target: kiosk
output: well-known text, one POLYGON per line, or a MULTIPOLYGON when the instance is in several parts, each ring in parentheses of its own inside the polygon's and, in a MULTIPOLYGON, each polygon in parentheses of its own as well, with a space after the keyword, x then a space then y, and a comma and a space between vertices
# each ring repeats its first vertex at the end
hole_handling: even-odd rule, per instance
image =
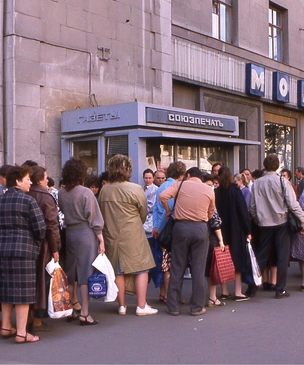
POLYGON ((183 161, 187 167, 198 166, 201 170, 210 172, 213 163, 218 162, 231 168, 232 172, 239 172, 240 146, 249 144, 260 145, 260 142, 239 138, 239 122, 238 117, 162 106, 139 102, 128 103, 96 107, 62 112, 62 164, 72 156, 80 158, 87 164, 90 174, 98 175, 107 168, 107 161, 116 154, 126 154, 133 160, 133 168, 132 181, 142 184, 142 173, 146 168, 150 168, 154 171, 158 168, 166 169, 171 162, 178 160, 183 161))

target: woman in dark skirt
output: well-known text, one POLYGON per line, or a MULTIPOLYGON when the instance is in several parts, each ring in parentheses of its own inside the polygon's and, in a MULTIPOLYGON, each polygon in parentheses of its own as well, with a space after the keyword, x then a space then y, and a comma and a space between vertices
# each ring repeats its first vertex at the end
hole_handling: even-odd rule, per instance
POLYGON ((21 167, 17 166, 11 168, 7 174, 7 183, 8 191, 0 197, 0 300, 2 307, 2 321, 1 336, 6 339, 15 336, 15 343, 29 343, 39 341, 39 337, 30 334, 26 332, 26 327, 29 309, 29 305, 35 303, 36 291, 36 260, 38 256, 40 245, 45 236, 46 227, 43 215, 35 199, 23 193, 29 191, 31 184, 28 167, 21 167), (12 327, 11 317, 14 304, 16 315, 16 329, 12 327))
POLYGON ((233 179, 231 171, 228 167, 221 167, 219 171, 219 178, 220 186, 215 191, 216 208, 222 220, 222 232, 225 245, 229 245, 232 258, 235 268, 235 301, 244 301, 250 298, 242 293, 242 287, 241 274, 246 272, 247 266, 246 238, 251 239, 251 228, 248 210, 246 204, 244 197, 241 191, 236 184, 233 183, 233 179))

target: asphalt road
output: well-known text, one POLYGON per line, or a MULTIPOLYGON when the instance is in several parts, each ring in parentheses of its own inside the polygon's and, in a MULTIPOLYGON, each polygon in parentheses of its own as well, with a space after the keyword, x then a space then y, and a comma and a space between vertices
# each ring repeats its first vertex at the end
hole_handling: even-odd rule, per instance
MULTIPOLYGON (((52 332, 41 334, 41 341, 37 343, 16 345, 13 339, 4 340, 0 338, 0 364, 304 364, 304 346, 303 342, 304 326, 304 293, 300 292, 301 279, 297 263, 292 262, 289 269, 289 276, 287 290, 292 294, 290 298, 278 300, 274 299, 274 294, 260 289, 255 297, 246 302, 236 302, 228 299, 226 307, 208 308, 207 313, 199 317, 190 317, 188 304, 182 305, 181 316, 173 317, 166 313, 164 304, 158 302, 158 290, 150 283, 148 291, 148 303, 159 309, 159 314, 149 317, 136 317, 135 312, 136 306, 134 297, 127 296, 128 311, 126 316, 118 316, 117 311, 117 303, 105 303, 100 300, 92 300, 90 313, 101 322, 95 326, 79 326, 78 322, 68 323, 63 319, 55 320, 47 319, 46 322, 54 327, 52 332)), ((185 280, 183 287, 184 300, 188 301, 191 291, 191 280, 185 280)), ((231 293, 234 285, 229 285, 231 293)))

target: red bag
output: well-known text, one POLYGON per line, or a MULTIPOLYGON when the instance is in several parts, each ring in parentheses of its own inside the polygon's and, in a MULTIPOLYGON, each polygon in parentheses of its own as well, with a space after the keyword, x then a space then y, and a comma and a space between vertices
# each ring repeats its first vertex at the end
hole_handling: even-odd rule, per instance
POLYGON ((225 251, 221 251, 221 247, 215 247, 213 253, 211 266, 210 273, 210 280, 212 285, 215 285, 223 283, 227 283, 235 280, 235 268, 230 253, 229 246, 225 246, 225 251))

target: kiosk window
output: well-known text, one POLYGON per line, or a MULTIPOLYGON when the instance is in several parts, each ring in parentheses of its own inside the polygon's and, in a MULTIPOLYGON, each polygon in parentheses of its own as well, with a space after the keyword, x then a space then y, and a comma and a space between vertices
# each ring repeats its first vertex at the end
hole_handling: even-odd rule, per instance
POLYGON ((85 141, 75 141, 73 144, 73 153, 74 157, 81 159, 87 166, 88 168, 88 175, 98 175, 98 153, 97 140, 89 140, 85 141))
POLYGON ((110 158, 117 154, 121 154, 129 156, 128 155, 128 135, 122 135, 118 136, 111 136, 106 138, 106 166, 110 158))
POLYGON ((212 165, 215 163, 219 163, 223 166, 228 166, 228 147, 220 146, 206 146, 202 147, 201 145, 199 152, 199 168, 203 171, 211 173, 212 165))

